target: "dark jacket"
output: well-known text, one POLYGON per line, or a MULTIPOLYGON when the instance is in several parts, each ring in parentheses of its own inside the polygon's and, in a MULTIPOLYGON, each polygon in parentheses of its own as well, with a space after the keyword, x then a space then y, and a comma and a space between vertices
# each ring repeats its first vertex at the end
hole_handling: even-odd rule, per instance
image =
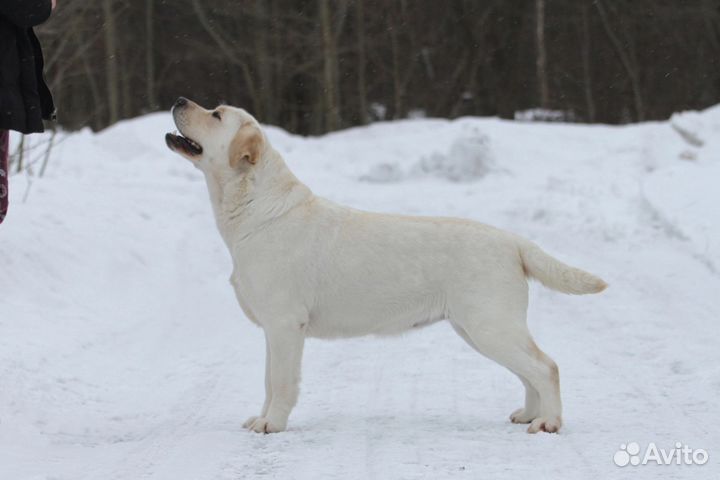
POLYGON ((24 133, 43 132, 42 120, 54 118, 54 106, 52 97, 43 77, 43 59, 40 44, 32 29, 49 18, 51 11, 51 0, 0 0, 0 129, 15 130, 24 133))

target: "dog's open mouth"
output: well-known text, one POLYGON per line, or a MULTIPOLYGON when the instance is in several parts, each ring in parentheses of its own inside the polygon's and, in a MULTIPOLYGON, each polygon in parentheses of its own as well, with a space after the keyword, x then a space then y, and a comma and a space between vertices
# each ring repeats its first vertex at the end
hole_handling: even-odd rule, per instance
POLYGON ((167 133, 165 137, 166 143, 171 150, 180 151, 190 156, 200 155, 203 151, 202 146, 193 140, 176 133, 167 133))

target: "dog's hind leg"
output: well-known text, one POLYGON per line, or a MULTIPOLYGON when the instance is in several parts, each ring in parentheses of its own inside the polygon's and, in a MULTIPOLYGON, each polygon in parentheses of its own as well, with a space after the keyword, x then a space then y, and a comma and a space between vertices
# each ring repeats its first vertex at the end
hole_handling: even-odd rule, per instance
POLYGON ((520 378, 526 389, 526 407, 513 413, 510 418, 517 423, 530 423, 528 433, 536 433, 540 431, 557 432, 561 426, 561 405, 558 368, 554 361, 538 348, 529 333, 525 324, 524 311, 521 318, 502 318, 501 311, 512 312, 513 308, 503 309, 493 308, 493 319, 489 321, 488 313, 477 311, 473 314, 472 309, 464 309, 451 319, 455 330, 472 346, 480 353, 504 366, 520 378))
POLYGON ((519 377, 525 388, 525 404, 524 408, 520 408, 511 413, 510 420, 514 423, 530 423, 540 415, 540 399, 538 391, 532 386, 528 380, 520 376, 519 377))
MULTIPOLYGON (((524 408, 516 409, 510 416, 510 420, 514 423, 529 423, 540 415, 540 399, 537 391, 525 377, 513 372, 521 381, 525 389, 525 404, 524 408)), ((451 322, 452 327, 461 338, 472 348, 482 354, 470 338, 463 328, 451 322)))

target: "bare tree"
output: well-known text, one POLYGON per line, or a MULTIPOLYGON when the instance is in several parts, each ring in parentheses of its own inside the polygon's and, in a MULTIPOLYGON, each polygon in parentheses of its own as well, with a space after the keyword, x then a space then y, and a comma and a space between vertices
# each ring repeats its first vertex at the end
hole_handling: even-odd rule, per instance
POLYGON ((583 77, 584 95, 586 104, 587 116, 587 121, 592 123, 595 122, 596 112, 593 91, 593 84, 591 70, 591 41, 589 15, 589 0, 581 0, 580 5, 582 21, 581 26, 581 34, 583 77))
POLYGON ((357 66, 357 85, 358 113, 358 117, 360 124, 365 124, 368 120, 366 77, 366 64, 365 27, 366 19, 365 21, 364 0, 356 0, 355 5, 356 26, 355 24, 356 34, 357 66))
POLYGON ((145 13, 145 33, 146 37, 145 46, 145 69, 146 95, 149 108, 154 110, 158 108, 155 87, 155 30, 154 26, 155 4, 155 0, 146 0, 145 13))
POLYGON ((105 38, 106 83, 108 111, 109 113, 108 122, 112 124, 118 121, 120 117, 119 101, 120 99, 118 69, 117 34, 115 24, 115 14, 113 0, 102 0, 105 38))
POLYGON ((257 26, 254 36, 256 57, 258 66, 258 94, 260 98, 260 109, 255 113, 264 118, 272 119, 270 113, 274 111, 274 97, 272 89, 272 63, 269 57, 269 34, 268 29, 269 21, 269 9, 268 0, 255 0, 255 22, 257 26))
POLYGON ((545 0, 535 0, 536 18, 536 43, 537 47, 536 64, 536 69, 539 88, 540 100, 540 106, 545 109, 549 109, 549 92, 547 68, 547 50, 545 40, 545 0))
POLYGON ((332 29, 333 26, 332 21, 329 0, 318 0, 322 39, 324 64, 323 87, 324 94, 325 128, 328 130, 334 130, 338 128, 340 124, 340 114, 338 80, 337 55, 335 40, 335 35, 332 29))
POLYGON ((599 13, 604 28, 616 52, 619 57, 631 84, 633 95, 634 105, 638 121, 643 121, 645 118, 645 114, 642 95, 640 85, 639 73, 636 65, 632 60, 629 53, 611 24, 604 2, 601 0, 596 0, 595 5, 599 13))

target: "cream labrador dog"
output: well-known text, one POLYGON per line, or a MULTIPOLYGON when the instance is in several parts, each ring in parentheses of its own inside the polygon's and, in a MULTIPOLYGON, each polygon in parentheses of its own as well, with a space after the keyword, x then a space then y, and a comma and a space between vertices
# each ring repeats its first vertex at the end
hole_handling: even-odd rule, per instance
POLYGON ((527 329, 528 277, 536 279, 547 287, 570 294, 600 293, 607 286, 600 278, 560 262, 526 239, 473 221, 449 218, 430 218, 371 213, 348 208, 319 197, 293 175, 278 152, 273 149, 257 120, 244 110, 224 105, 209 111, 184 98, 179 98, 171 111, 180 134, 166 134, 167 146, 192 162, 205 176, 217 226, 233 258, 232 286, 245 315, 264 330, 266 342, 265 402, 259 415, 250 417, 243 426, 257 432, 278 432, 284 430, 298 397, 303 348, 305 337, 330 338, 395 334, 445 320, 475 350, 511 370, 525 386, 525 405, 511 414, 512 423, 529 423, 528 432, 557 432, 562 422, 558 368, 552 359, 538 348, 527 329))

